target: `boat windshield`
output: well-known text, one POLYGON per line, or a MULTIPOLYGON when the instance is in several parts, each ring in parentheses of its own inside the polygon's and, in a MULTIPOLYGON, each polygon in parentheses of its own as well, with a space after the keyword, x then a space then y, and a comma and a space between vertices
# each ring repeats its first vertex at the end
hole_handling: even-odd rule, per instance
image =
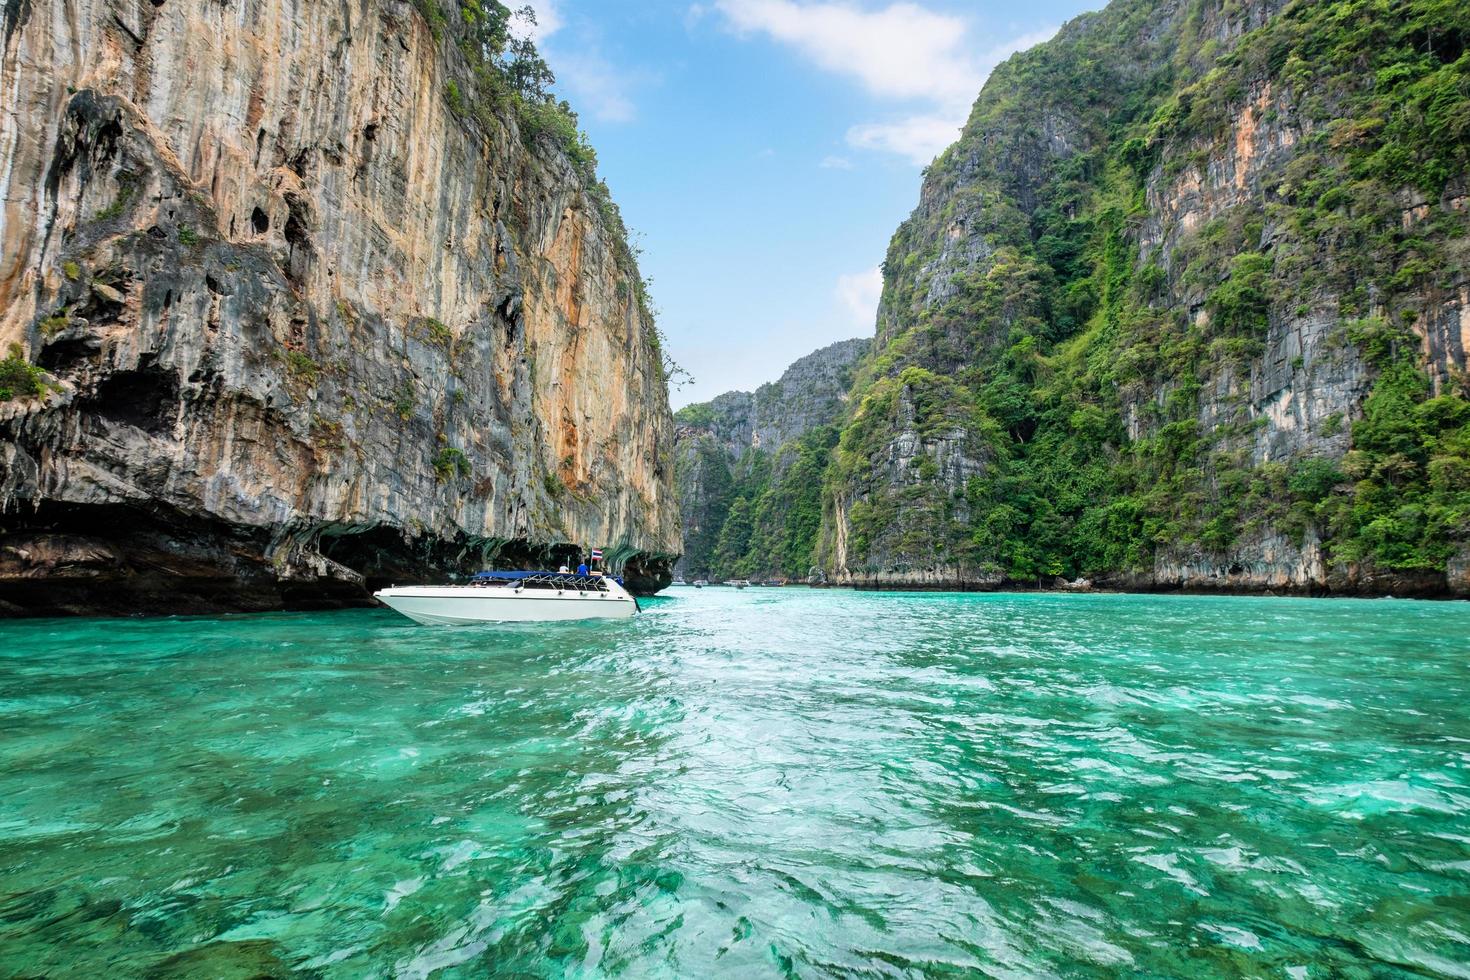
POLYGON ((583 592, 608 592, 607 579, 600 575, 580 575, 572 573, 537 572, 483 572, 474 577, 472 584, 481 587, 519 587, 529 589, 544 589, 561 591, 572 590, 583 592))

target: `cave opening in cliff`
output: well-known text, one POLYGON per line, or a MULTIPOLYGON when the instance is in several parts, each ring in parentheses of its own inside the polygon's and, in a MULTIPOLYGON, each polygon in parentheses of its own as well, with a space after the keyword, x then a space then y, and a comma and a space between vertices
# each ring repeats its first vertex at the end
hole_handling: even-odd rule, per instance
POLYGON ((282 596, 268 565, 256 557, 269 542, 262 530, 245 528, 212 518, 188 514, 163 504, 81 504, 46 500, 33 508, 13 509, 0 515, 0 529, 8 548, 0 557, 0 610, 22 610, 31 615, 95 614, 106 615, 170 614, 183 610, 220 609, 247 610, 281 608, 282 596))
POLYGON ((54 373, 59 373, 78 362, 95 358, 100 354, 101 342, 93 337, 63 339, 50 342, 43 347, 37 359, 38 366, 54 373))
POLYGON ((116 372, 99 385, 88 404, 97 416, 110 421, 132 426, 154 435, 162 434, 170 428, 178 406, 179 387, 178 376, 155 365, 143 364, 137 370, 116 372))
POLYGON ((306 279, 314 256, 314 248, 309 233, 309 228, 304 206, 299 202, 288 197, 288 214, 283 234, 289 246, 289 255, 285 273, 294 282, 300 283, 306 279))

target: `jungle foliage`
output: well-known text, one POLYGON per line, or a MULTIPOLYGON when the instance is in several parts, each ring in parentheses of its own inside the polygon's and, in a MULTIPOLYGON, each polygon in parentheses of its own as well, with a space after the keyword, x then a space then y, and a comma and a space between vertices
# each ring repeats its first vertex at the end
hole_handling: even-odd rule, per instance
POLYGON ((749 447, 732 466, 722 446, 710 436, 699 440, 682 462, 684 466, 699 467, 699 474, 679 473, 679 485, 698 485, 702 511, 686 514, 685 565, 691 576, 720 580, 732 578, 805 580, 814 562, 815 549, 821 526, 823 477, 838 436, 832 425, 812 429, 772 453, 749 447))

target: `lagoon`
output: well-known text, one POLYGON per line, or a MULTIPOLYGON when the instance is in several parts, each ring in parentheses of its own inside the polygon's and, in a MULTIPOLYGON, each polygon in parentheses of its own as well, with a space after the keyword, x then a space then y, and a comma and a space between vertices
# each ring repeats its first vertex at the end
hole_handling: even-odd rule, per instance
POLYGON ((14 621, 0 624, 0 973, 11 975, 603 976, 1068 975, 1470 976, 1470 606, 1462 603, 1099 595, 909 595, 778 589, 672 589, 631 622, 530 628, 423 629, 388 611, 136 620, 14 621))

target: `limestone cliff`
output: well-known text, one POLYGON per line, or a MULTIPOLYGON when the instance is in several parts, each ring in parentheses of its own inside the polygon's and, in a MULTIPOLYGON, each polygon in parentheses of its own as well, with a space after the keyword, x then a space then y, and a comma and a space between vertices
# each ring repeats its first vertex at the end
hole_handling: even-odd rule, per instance
POLYGON ((777 381, 762 385, 754 392, 728 391, 706 402, 683 407, 677 417, 680 436, 701 432, 713 436, 732 459, 738 459, 747 449, 756 448, 773 452, 817 426, 833 423, 840 416, 845 405, 855 363, 866 353, 871 342, 863 337, 833 343, 791 363, 777 381))
POLYGON ((684 523, 683 556, 675 571, 689 578, 806 578, 812 566, 812 550, 818 525, 821 478, 836 431, 831 428, 845 410, 854 365, 867 352, 869 340, 855 339, 831 344, 792 363, 777 381, 760 386, 754 393, 733 391, 680 410, 676 417, 676 481, 684 523))
POLYGON ((554 140, 528 135, 505 108, 465 111, 474 71, 452 34, 401 0, 212 3, 201 0, 21 0, 4 5, 0 92, 0 349, 12 347, 11 370, 43 370, 44 394, 0 401, 0 611, 17 612, 196 610, 361 601, 374 583, 441 577, 496 563, 554 560, 584 546, 603 546, 640 591, 661 587, 680 548, 672 463, 673 429, 655 333, 615 209, 554 140))
POLYGON ((860 370, 827 497, 821 558, 839 581, 879 587, 991 587, 1079 580, 1124 587, 1446 595, 1470 593, 1470 405, 1465 384, 1470 312, 1470 7, 1436 0, 1392 4, 1214 0, 1117 0, 994 71, 960 139, 927 170, 918 206, 890 244, 874 348, 860 370))

